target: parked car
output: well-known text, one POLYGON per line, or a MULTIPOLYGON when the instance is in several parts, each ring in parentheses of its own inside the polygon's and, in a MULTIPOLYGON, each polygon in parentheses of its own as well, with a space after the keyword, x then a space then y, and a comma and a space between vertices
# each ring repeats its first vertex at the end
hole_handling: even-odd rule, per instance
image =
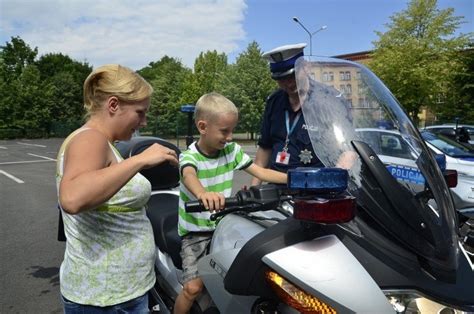
POLYGON ((447 136, 426 131, 421 132, 422 137, 427 143, 429 148, 437 154, 444 154, 446 157, 447 168, 457 170, 461 174, 470 176, 474 176, 474 149, 461 144, 452 139, 447 136))
POLYGON ((445 124, 441 125, 437 125, 427 126, 422 129, 422 131, 428 131, 432 133, 439 134, 446 136, 452 139, 462 143, 469 143, 470 145, 474 145, 474 125, 452 124, 445 124))
MULTIPOLYGON (((456 208, 464 212, 474 212, 474 155, 470 152, 461 149, 468 149, 451 140, 449 144, 454 144, 444 152, 431 143, 433 142, 442 147, 447 147, 448 143, 442 144, 438 136, 429 132, 421 132, 423 137, 433 154, 444 154, 446 158, 446 168, 458 171, 458 183, 456 187, 451 189, 454 203, 456 208)), ((374 128, 362 128, 356 130, 361 139, 367 143, 388 167, 393 164, 410 166, 410 162, 413 160, 417 153, 411 144, 402 137, 398 131, 394 130, 386 130, 374 128), (389 155, 394 157, 384 156, 389 155)))

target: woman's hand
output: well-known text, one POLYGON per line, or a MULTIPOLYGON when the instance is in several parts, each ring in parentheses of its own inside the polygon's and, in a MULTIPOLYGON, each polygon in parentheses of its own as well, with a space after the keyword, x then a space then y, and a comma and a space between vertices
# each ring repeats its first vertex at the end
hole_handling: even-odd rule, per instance
POLYGON ((178 166, 178 157, 175 151, 160 144, 155 143, 149 147, 141 153, 134 157, 140 158, 140 160, 143 164, 143 168, 149 168, 155 166, 164 162, 168 162, 173 165, 178 166))

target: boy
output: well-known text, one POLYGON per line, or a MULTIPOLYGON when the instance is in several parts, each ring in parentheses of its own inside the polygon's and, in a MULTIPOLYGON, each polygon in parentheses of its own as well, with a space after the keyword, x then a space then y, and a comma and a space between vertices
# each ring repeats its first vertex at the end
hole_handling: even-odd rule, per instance
POLYGON ((215 222, 209 219, 211 212, 218 211, 224 208, 225 197, 231 196, 233 175, 234 170, 243 170, 263 181, 278 183, 287 183, 287 174, 256 166, 247 154, 245 154, 237 143, 231 142, 233 131, 238 121, 238 111, 234 104, 225 97, 217 93, 204 94, 197 102, 195 109, 195 123, 200 135, 198 141, 191 144, 187 150, 180 155, 180 171, 181 175, 179 213, 178 232, 182 239, 181 255, 183 263, 183 289, 177 298, 175 305, 174 313, 188 313, 194 301, 199 295, 203 287, 203 283, 197 272, 197 261, 206 254, 208 244, 210 243, 215 226, 215 222), (184 202, 197 199, 201 200, 208 211, 199 213, 186 213, 184 209, 184 202))

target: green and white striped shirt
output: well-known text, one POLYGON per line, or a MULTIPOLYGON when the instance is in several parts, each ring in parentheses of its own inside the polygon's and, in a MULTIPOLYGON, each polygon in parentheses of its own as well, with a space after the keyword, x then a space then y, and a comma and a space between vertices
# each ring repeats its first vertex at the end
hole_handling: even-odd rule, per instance
MULTIPOLYGON (((217 192, 221 193, 226 197, 231 197, 234 170, 241 170, 246 168, 252 164, 252 159, 242 150, 241 146, 236 143, 229 143, 214 157, 207 156, 200 152, 195 142, 189 146, 188 150, 184 151, 180 156, 180 173, 182 174, 184 167, 190 166, 195 168, 200 182, 207 191, 217 192)), ((178 229, 179 236, 183 236, 190 232, 214 231, 215 227, 215 221, 210 221, 210 212, 186 213, 184 209, 184 205, 186 201, 196 200, 196 197, 181 182, 180 187, 179 214, 178 229)))

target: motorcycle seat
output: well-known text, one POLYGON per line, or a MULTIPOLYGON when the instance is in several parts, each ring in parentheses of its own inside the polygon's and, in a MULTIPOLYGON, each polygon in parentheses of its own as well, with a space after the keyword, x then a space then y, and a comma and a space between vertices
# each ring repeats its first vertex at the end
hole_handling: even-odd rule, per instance
POLYGON ((181 246, 181 238, 178 234, 177 226, 178 222, 178 208, 179 196, 172 193, 161 193, 157 194, 153 194, 148 202, 147 213, 152 225, 155 242, 161 252, 167 253, 171 258, 175 267, 182 270, 182 262, 180 254, 181 246))

